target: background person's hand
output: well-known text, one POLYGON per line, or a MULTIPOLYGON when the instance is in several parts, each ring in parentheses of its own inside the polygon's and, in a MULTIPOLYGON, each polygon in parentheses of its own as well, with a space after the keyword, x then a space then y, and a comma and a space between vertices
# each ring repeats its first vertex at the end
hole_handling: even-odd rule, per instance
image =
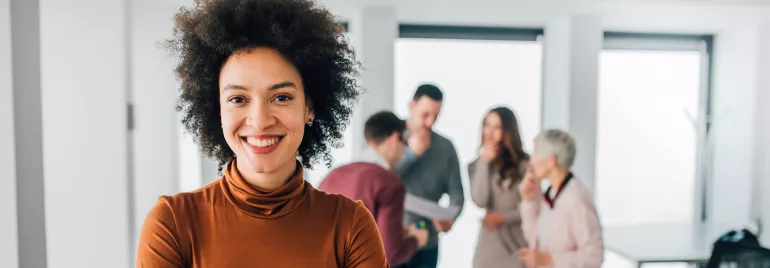
POLYGON ((413 224, 409 226, 408 225, 407 232, 408 230, 408 235, 411 236, 415 237, 418 242, 418 247, 420 248, 424 247, 427 243, 429 238, 429 234, 427 229, 422 229, 418 228, 413 224))
POLYGON ((430 134, 431 134, 430 130, 421 130, 416 132, 412 132, 407 142, 409 147, 416 156, 422 156, 425 152, 429 148, 431 143, 430 138, 430 134))
POLYGON ((537 181, 533 176, 532 172, 526 172, 524 177, 522 181, 519 185, 518 189, 523 201, 534 201, 537 197, 540 190, 537 181))
POLYGON ((527 268, 549 267, 553 266, 553 261, 552 257, 550 253, 527 248, 523 248, 518 250, 518 254, 520 258, 525 264, 527 268))
POLYGON ((485 216, 482 220, 482 225, 485 230, 492 230, 497 228, 504 223, 504 219, 502 214, 498 212, 490 212, 488 211, 485 216))
POLYGON ((522 248, 518 250, 518 254, 520 258, 527 268, 536 268, 537 262, 536 263, 536 258, 534 254, 535 251, 528 248, 522 248))
POLYGON ((440 232, 447 232, 452 228, 454 221, 455 220, 433 220, 433 224, 437 231, 440 232))

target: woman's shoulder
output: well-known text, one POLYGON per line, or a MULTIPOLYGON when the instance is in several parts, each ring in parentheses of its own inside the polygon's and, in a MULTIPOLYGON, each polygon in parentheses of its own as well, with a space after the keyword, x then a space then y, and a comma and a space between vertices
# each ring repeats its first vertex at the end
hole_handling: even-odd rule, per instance
POLYGON ((583 203, 587 202, 593 205, 593 195, 591 191, 583 181, 583 180, 578 177, 573 177, 567 185, 565 186, 562 194, 560 194, 561 198, 572 200, 571 204, 577 202, 583 203))
POLYGON ((221 199, 224 200, 220 184, 220 180, 218 179, 198 189, 192 191, 179 193, 171 195, 163 195, 159 197, 157 203, 160 204, 164 204, 173 211, 183 210, 198 206, 202 204, 209 204, 221 199))
POLYGON ((140 246, 140 251, 139 255, 149 255, 161 253, 167 256, 176 256, 184 258, 180 256, 188 256, 189 252, 184 251, 191 242, 187 237, 179 234, 194 232, 194 226, 191 222, 195 221, 193 215, 199 215, 211 207, 209 203, 216 199, 217 196, 221 196, 218 180, 193 191, 160 196, 155 204, 150 210, 145 218, 140 237, 140 244, 149 246, 140 246), (151 252, 145 250, 151 247, 158 250, 151 252))
POLYGON ((353 200, 341 194, 337 194, 327 193, 313 188, 311 191, 310 205, 312 210, 317 211, 323 211, 325 215, 329 215, 337 219, 335 221, 351 223, 358 220, 363 216, 372 215, 362 200, 353 200))
POLYGON ((318 209, 329 209, 329 210, 344 214, 349 214, 357 210, 359 206, 366 209, 362 201, 355 201, 341 194, 329 193, 311 187, 310 191, 311 201, 312 205, 318 209))

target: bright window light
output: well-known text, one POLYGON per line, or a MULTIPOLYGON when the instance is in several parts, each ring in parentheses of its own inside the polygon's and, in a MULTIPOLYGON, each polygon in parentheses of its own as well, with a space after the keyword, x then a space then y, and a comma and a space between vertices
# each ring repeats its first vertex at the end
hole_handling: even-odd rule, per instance
POLYGON ((408 103, 411 99, 415 89, 422 83, 434 83, 444 91, 445 99, 435 130, 452 141, 459 155, 466 201, 464 211, 449 233, 441 237, 439 267, 472 267, 472 260, 480 224, 484 211, 475 206, 470 199, 466 167, 469 162, 475 159, 480 142, 480 133, 482 120, 488 109, 501 105, 505 105, 513 109, 520 123, 525 150, 531 151, 534 137, 541 130, 541 97, 542 45, 537 42, 509 41, 493 41, 434 39, 402 39, 397 40, 395 47, 395 106, 397 114, 405 118, 408 117, 408 103))

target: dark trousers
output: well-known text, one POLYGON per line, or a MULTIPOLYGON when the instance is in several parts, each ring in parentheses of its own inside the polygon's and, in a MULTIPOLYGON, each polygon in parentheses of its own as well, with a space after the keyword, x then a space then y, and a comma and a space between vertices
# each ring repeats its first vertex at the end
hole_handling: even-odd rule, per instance
POLYGON ((415 254, 410 260, 403 264, 394 267, 396 268, 436 268, 438 260, 438 254, 439 252, 438 247, 431 247, 433 248, 422 249, 415 253, 415 254))

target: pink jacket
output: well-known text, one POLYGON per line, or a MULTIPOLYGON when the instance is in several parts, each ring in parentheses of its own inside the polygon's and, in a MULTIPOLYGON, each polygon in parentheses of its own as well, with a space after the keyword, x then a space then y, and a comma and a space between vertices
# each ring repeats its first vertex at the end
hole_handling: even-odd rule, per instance
POLYGON ((551 253, 555 268, 599 268, 603 261, 604 245, 603 247, 602 229, 592 197, 591 193, 579 179, 573 178, 563 188, 556 199, 552 208, 540 197, 537 201, 521 202, 520 207, 523 233, 531 248, 551 253))

